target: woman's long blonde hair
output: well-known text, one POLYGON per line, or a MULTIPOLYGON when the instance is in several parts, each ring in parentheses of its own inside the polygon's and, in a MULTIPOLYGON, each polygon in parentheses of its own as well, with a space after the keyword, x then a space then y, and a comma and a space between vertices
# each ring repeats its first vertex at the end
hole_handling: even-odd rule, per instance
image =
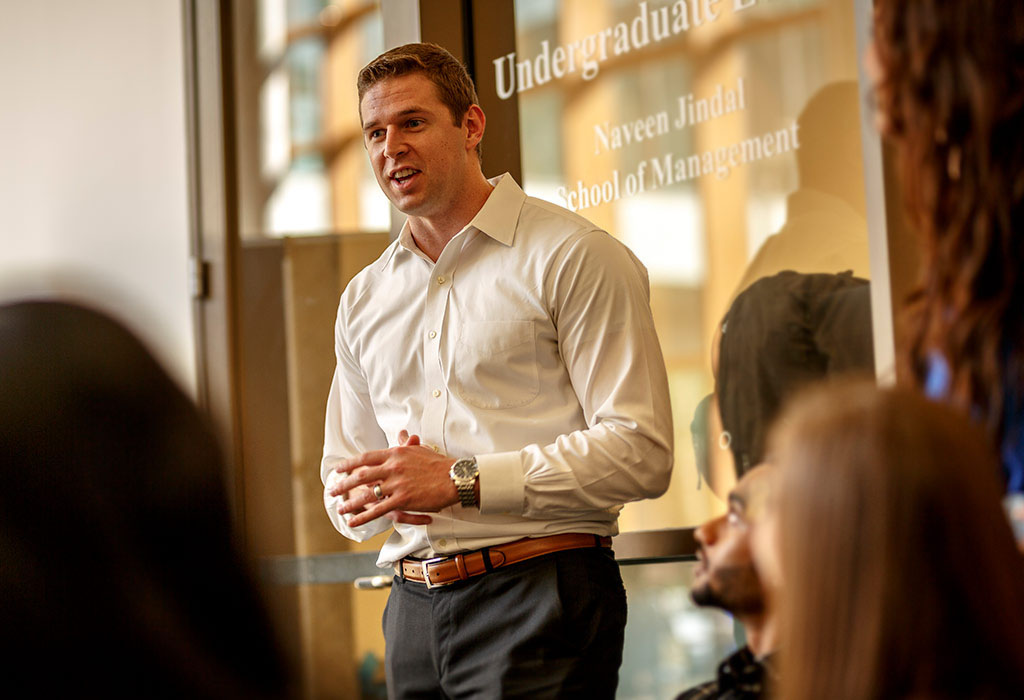
POLYGON ((1000 502, 997 461, 986 440, 962 415, 905 390, 880 390, 869 382, 846 382, 812 390, 785 412, 771 438, 770 457, 780 468, 777 497, 780 557, 785 580, 780 609, 783 640, 782 698, 852 700, 910 697, 1019 697, 1024 690, 1024 559, 1017 550, 1000 502))

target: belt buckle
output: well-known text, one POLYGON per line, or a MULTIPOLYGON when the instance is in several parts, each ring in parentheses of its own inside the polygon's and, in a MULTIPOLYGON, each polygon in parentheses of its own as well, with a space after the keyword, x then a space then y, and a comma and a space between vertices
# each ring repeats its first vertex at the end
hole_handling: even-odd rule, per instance
POLYGON ((428 569, 429 565, 448 559, 448 557, 436 557, 418 562, 425 584, 428 589, 436 588, 450 585, 455 581, 451 581, 443 583, 432 583, 429 576, 428 569))

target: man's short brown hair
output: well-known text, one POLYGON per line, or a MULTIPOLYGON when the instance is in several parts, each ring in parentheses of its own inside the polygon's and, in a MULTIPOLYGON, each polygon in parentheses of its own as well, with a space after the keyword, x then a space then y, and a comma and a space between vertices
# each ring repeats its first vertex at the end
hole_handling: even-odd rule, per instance
POLYGON ((459 126, 471 105, 480 103, 473 82, 463 64, 444 48, 433 43, 411 43, 390 50, 380 55, 364 67, 358 75, 357 84, 360 106, 365 93, 372 87, 383 80, 421 72, 436 86, 439 99, 450 111, 455 125, 459 126))

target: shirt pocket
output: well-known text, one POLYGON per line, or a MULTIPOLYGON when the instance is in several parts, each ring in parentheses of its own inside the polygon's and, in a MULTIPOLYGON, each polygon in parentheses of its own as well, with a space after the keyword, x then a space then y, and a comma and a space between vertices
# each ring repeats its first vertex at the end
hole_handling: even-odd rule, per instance
POLYGON ((539 394, 539 378, 534 323, 528 320, 509 321, 471 321, 463 323, 459 339, 456 345, 454 373, 456 391, 465 402, 479 408, 492 409, 510 408, 525 405, 539 394))

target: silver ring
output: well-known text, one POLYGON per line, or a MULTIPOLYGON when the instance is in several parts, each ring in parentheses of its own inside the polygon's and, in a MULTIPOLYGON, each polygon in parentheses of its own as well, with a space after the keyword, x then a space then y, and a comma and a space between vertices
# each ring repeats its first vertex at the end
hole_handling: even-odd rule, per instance
POLYGON ((375 484, 372 490, 377 500, 383 500, 384 496, 380 483, 375 484))

